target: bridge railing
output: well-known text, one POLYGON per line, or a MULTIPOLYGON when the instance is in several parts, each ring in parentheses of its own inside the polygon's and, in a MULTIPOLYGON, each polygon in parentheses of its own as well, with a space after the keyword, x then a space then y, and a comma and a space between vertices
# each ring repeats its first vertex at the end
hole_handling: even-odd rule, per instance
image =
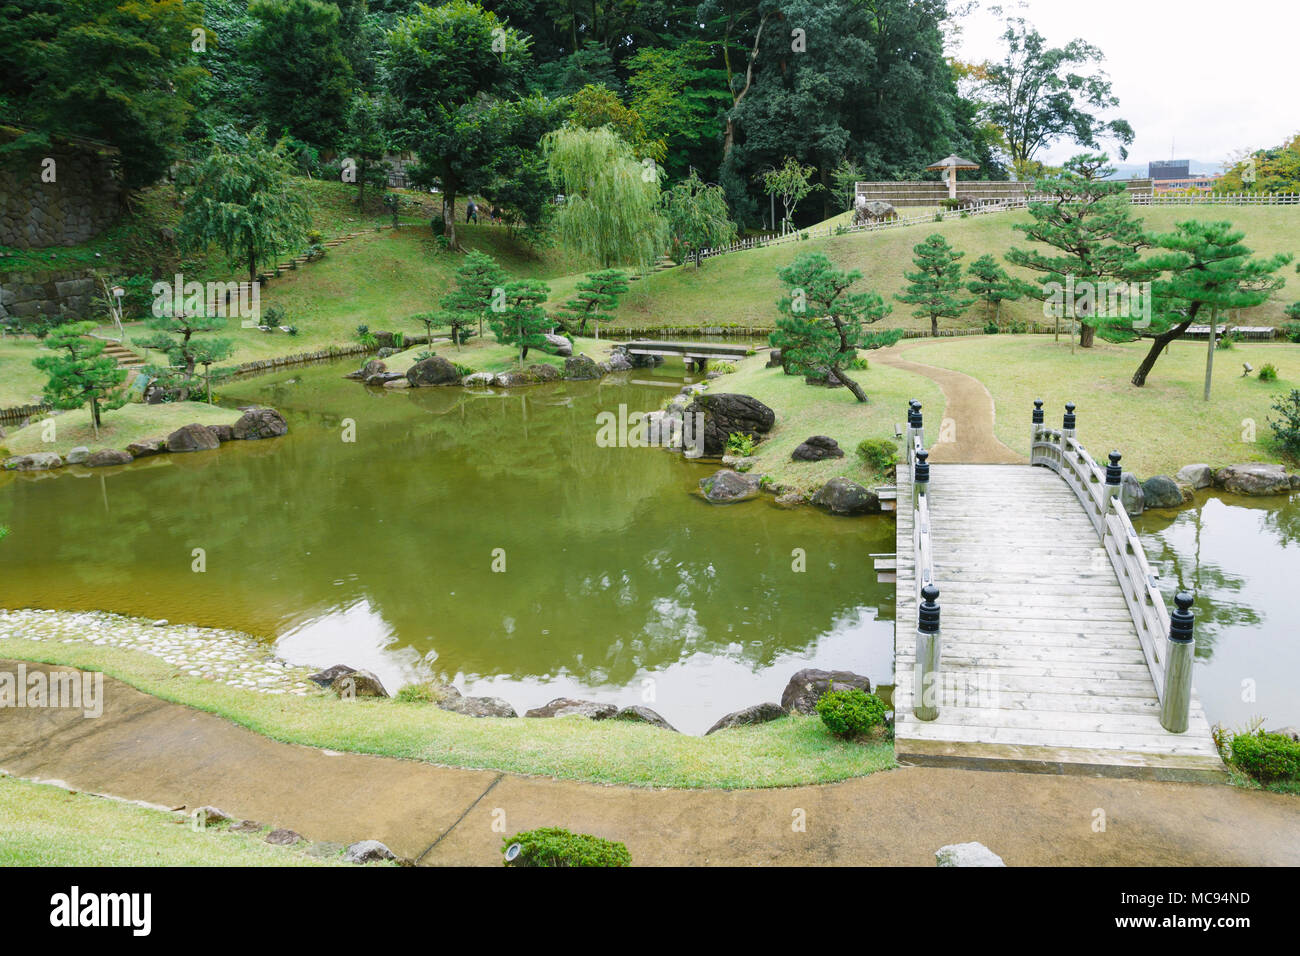
POLYGON ((912 496, 912 548, 918 618, 913 669, 913 714, 920 720, 934 720, 938 717, 939 674, 942 646, 938 600, 939 592, 935 580, 932 534, 932 518, 929 506, 930 466, 928 460, 929 454, 924 445, 924 430, 921 402, 913 399, 909 404, 905 444, 912 496))
POLYGON ((1032 421, 1031 464, 1047 467, 1058 473, 1075 494, 1098 535, 1099 542, 1119 582, 1159 699, 1162 726, 1173 733, 1185 732, 1189 721, 1192 666, 1194 652, 1192 596, 1181 591, 1175 598, 1177 608, 1171 617, 1158 587, 1158 575, 1153 572, 1121 498, 1122 474, 1119 451, 1112 451, 1104 470, 1077 440, 1075 405, 1067 402, 1061 430, 1045 427, 1041 400, 1035 400, 1032 421))

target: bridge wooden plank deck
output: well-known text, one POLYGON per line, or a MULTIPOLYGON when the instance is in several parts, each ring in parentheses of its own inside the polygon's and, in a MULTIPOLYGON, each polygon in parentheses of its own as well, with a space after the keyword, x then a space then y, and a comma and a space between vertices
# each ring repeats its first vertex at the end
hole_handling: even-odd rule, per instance
POLYGON ((1159 697, 1120 583, 1095 530, 1068 483, 1050 469, 1023 465, 944 465, 933 465, 928 493, 934 573, 942 615, 941 701, 935 721, 917 720, 912 710, 917 612, 913 525, 911 468, 898 468, 896 624, 896 751, 900 761, 999 769, 1184 780, 1220 780, 1226 775, 1198 700, 1193 696, 1188 731, 1176 735, 1161 727, 1159 697))

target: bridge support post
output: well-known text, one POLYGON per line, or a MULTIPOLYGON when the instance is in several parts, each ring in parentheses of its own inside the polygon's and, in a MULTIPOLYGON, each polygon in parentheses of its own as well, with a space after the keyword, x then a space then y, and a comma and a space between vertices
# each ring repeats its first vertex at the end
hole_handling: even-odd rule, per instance
POLYGON ((914 398, 909 404, 908 459, 912 460, 917 440, 923 448, 925 444, 923 424, 922 403, 914 398))
POLYGON ((1076 435, 1076 418, 1075 411, 1076 405, 1071 402, 1067 402, 1065 406, 1065 413, 1063 417, 1063 423, 1061 431, 1062 439, 1062 452, 1064 455, 1065 447, 1065 439, 1074 439, 1076 435))
POLYGON ((1171 614, 1170 634, 1166 645, 1164 682, 1160 721, 1163 728, 1172 733, 1183 733, 1188 729, 1195 643, 1193 634, 1194 616, 1191 610, 1193 599, 1191 594, 1179 591, 1175 597, 1176 610, 1171 614))
POLYGON ((1034 407, 1031 420, 1031 464, 1034 464, 1035 453, 1033 449, 1033 444, 1039 440, 1040 433, 1043 429, 1044 424, 1043 399, 1035 399, 1033 403, 1034 407))
POLYGON ((1110 498, 1119 498, 1121 493, 1122 469, 1120 465, 1121 454, 1118 450, 1114 450, 1108 454, 1109 463, 1106 467, 1105 478, 1106 490, 1110 498))
POLYGON ((929 721, 937 719, 940 693, 939 682, 941 651, 940 609, 938 605, 939 589, 931 583, 921 589, 922 600, 919 606, 913 679, 913 713, 918 720, 929 721))
POLYGON ((927 496, 930 477, 930 467, 928 463, 928 456, 929 452, 922 448, 916 451, 916 461, 914 467, 914 474, 912 486, 912 505, 915 510, 921 498, 927 496))

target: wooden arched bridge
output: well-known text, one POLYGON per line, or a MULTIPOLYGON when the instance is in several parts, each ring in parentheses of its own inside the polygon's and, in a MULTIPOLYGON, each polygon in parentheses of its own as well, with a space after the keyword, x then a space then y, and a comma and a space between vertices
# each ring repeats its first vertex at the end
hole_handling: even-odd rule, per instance
POLYGON ((896 751, 900 761, 1001 769, 1191 780, 1222 779, 1226 773, 1191 685, 1194 640, 1191 595, 1178 594, 1174 613, 1168 612, 1137 535, 1120 500, 1120 455, 1114 451, 1106 468, 1098 465, 1076 438, 1075 405, 1068 404, 1061 429, 1047 428, 1039 400, 1032 414, 1033 441, 1030 465, 929 464, 920 402, 911 403, 906 431, 907 461, 898 467, 896 562, 896 751))

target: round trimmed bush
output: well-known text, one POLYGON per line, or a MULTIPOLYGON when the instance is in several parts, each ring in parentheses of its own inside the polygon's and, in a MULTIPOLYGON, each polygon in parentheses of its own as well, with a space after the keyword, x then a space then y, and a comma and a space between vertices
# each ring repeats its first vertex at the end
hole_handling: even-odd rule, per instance
POLYGON ((824 693, 815 706, 825 726, 834 734, 841 737, 855 737, 885 723, 887 709, 885 704, 879 697, 855 688, 824 693))
POLYGON ((1244 733, 1234 735, 1231 741, 1231 762, 1248 775, 1262 782, 1269 782, 1290 778, 1300 772, 1300 744, 1281 734, 1271 733, 1244 733))
POLYGON ((550 827, 521 832, 504 840, 503 853, 513 844, 519 844, 520 850, 513 860, 506 860, 504 865, 512 867, 626 867, 631 865, 631 855, 624 844, 587 834, 576 834, 563 828, 550 827))

